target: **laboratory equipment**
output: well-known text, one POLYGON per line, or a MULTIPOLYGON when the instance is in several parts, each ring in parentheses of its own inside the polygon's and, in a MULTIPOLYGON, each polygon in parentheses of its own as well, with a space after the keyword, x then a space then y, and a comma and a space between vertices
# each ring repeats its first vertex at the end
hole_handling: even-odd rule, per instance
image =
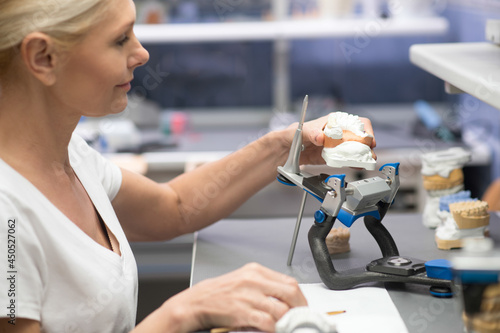
POLYGON ((344 174, 329 175, 325 174, 312 175, 300 170, 299 165, 299 160, 302 148, 302 131, 308 100, 306 95, 303 105, 301 119, 295 134, 287 161, 283 166, 278 167, 278 180, 285 185, 297 186, 305 191, 299 211, 287 265, 291 265, 306 198, 308 193, 320 201, 321 205, 314 215, 315 220, 308 233, 308 239, 317 270, 323 283, 330 289, 339 290, 348 289, 361 284, 371 282, 399 282, 421 284, 431 286, 431 293, 436 296, 449 296, 452 283, 449 279, 444 279, 428 276, 426 272, 425 261, 407 256, 401 256, 396 244, 388 230, 381 223, 399 188, 399 163, 384 164, 380 169, 381 177, 373 177, 348 183, 344 174), (365 226, 376 241, 382 253, 382 257, 370 262, 366 266, 342 271, 336 270, 325 243, 325 239, 337 219, 349 228, 359 217, 364 217, 365 226))

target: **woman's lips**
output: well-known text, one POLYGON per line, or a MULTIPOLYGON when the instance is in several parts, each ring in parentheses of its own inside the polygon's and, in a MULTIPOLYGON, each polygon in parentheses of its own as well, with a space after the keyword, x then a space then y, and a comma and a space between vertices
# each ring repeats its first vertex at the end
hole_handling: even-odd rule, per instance
POLYGON ((127 91, 131 89, 131 84, 132 83, 128 82, 127 83, 119 85, 117 87, 127 90, 127 91))

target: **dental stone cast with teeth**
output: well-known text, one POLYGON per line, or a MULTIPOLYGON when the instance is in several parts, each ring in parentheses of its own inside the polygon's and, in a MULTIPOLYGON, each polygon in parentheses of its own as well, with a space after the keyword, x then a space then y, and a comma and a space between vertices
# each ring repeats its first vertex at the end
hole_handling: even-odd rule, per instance
POLYGON ((364 131, 364 124, 360 121, 358 116, 342 112, 334 112, 329 115, 327 124, 324 129, 325 139, 322 156, 328 166, 335 167, 357 167, 364 168, 368 170, 375 170, 376 161, 373 158, 370 146, 374 137, 364 131))
POLYGON ((441 219, 438 215, 440 198, 444 196, 454 194, 465 189, 463 184, 464 178, 462 168, 471 159, 471 153, 459 147, 455 147, 449 149, 427 153, 422 155, 422 168, 421 172, 423 181, 424 188, 427 194, 425 206, 423 212, 423 225, 429 228, 436 228, 441 223, 441 219))
POLYGON ((438 248, 444 250, 463 247, 463 239, 468 238, 483 238, 488 234, 489 218, 488 205, 485 201, 470 198, 470 191, 462 191, 455 194, 442 197, 440 200, 440 210, 438 215, 441 220, 440 225, 436 228, 435 239, 438 248))

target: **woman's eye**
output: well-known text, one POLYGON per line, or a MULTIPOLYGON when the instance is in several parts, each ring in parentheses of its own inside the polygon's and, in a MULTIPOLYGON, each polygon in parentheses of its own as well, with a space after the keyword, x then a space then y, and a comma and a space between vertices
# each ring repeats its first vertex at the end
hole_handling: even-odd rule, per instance
POLYGON ((130 39, 128 35, 127 37, 126 35, 116 43, 120 46, 122 46, 130 39))

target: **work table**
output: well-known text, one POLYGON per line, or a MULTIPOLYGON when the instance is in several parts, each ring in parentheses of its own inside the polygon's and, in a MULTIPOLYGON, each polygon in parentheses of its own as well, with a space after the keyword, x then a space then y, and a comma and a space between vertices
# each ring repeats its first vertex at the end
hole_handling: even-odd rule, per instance
MULTIPOLYGON (((205 279, 218 276, 236 269, 250 262, 257 262, 267 267, 295 277, 299 283, 317 283, 321 281, 316 269, 307 240, 307 233, 314 218, 305 216, 300 231, 293 261, 289 268, 286 263, 296 219, 230 219, 222 221, 198 232, 195 238, 191 279, 191 284, 195 284, 205 279)), ((429 286, 404 284, 385 284, 390 296, 396 306, 410 333, 417 332, 454 333, 464 331, 461 317, 460 302, 459 298, 441 299, 429 295, 429 286)), ((434 231, 423 227, 420 214, 394 214, 388 213, 383 222, 392 235, 399 249, 401 255, 427 260, 438 259, 448 259, 459 252, 438 250, 434 242, 434 231)), ((340 271, 365 265, 381 256, 380 251, 375 241, 365 228, 362 221, 357 221, 351 228, 350 252, 334 256, 334 266, 340 271)), ((490 222, 491 236, 496 242, 500 242, 500 218, 493 213, 490 222)), ((375 286, 384 286, 382 283, 375 286)))

